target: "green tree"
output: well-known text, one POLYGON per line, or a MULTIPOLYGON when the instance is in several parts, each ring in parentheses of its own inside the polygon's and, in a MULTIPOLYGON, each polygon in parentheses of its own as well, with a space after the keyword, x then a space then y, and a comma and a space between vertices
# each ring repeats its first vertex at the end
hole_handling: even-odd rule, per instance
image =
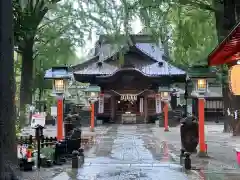
POLYGON ((14 26, 15 30, 15 44, 18 46, 22 53, 21 83, 20 101, 20 105, 22 118, 21 117, 23 123, 24 119, 25 104, 31 104, 32 101, 33 83, 34 63, 35 65, 39 64, 36 59, 40 56, 43 57, 44 49, 43 47, 52 47, 51 50, 53 53, 53 47, 59 49, 56 44, 48 44, 52 41, 59 44, 60 43, 62 47, 71 48, 69 46, 82 45, 83 41, 84 32, 84 28, 81 28, 81 23, 79 23, 75 20, 74 13, 76 10, 73 6, 73 1, 69 1, 57 4, 58 0, 52 1, 47 1, 43 0, 35 1, 31 0, 25 1, 15 0, 14 10, 15 16, 14 26), (60 38, 62 42, 55 41, 56 38, 60 38), (36 60, 36 63, 33 62, 36 60))
MULTIPOLYGON (((239 20, 240 15, 239 2, 235 0, 228 1, 226 0, 222 1, 216 0, 195 1, 189 0, 182 0, 178 1, 162 1, 156 5, 154 2, 148 1, 148 5, 141 3, 139 4, 148 8, 142 9, 152 11, 157 7, 162 9, 164 5, 172 8, 168 11, 171 24, 173 24, 171 40, 171 50, 172 60, 177 64, 185 66, 189 64, 199 63, 199 60, 206 64, 206 57, 216 46, 220 42, 225 38, 233 27, 239 20)), ((224 106, 225 110, 229 107, 233 110, 239 109, 239 101, 238 97, 232 95, 229 89, 227 81, 227 69, 226 65, 221 67, 217 67, 220 79, 223 85, 224 106)), ((240 126, 236 123, 232 128, 235 135, 240 134, 240 126)), ((230 130, 229 122, 231 122, 230 118, 225 117, 226 119, 224 128, 225 132, 230 130)), ((163 15, 161 11, 157 11, 159 16, 163 15)))
POLYGON ((25 1, 21 0, 13 0, 14 26, 14 44, 17 45, 22 53, 22 62, 21 79, 20 102, 20 107, 24 113, 25 108, 25 104, 31 103, 31 93, 33 69, 33 50, 34 40, 37 33, 38 27, 44 17, 52 6, 56 4, 59 0, 49 0, 51 1, 41 0, 36 1, 34 0, 29 0, 25 1))
POLYGON ((35 92, 38 88, 38 98, 40 98, 36 100, 41 100, 43 93, 44 89, 47 89, 52 88, 51 82, 50 84, 49 81, 44 80, 44 72, 54 66, 61 65, 65 65, 63 64, 69 65, 74 64, 78 58, 75 53, 75 51, 72 44, 71 43, 68 39, 56 38, 55 40, 51 41, 46 45, 40 45, 36 48, 38 48, 38 54, 35 58, 34 63, 35 61, 34 75, 33 80, 34 78, 33 88, 33 92, 35 92))

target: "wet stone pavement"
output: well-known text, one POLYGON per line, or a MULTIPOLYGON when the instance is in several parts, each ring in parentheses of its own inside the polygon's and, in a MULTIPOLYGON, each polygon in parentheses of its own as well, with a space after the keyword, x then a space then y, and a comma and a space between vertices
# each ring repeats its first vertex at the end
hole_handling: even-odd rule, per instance
MULTIPOLYGON (((222 127, 216 126, 216 129, 221 133, 211 133, 207 130, 207 135, 206 137, 209 149, 208 154, 211 157, 207 158, 198 158, 197 153, 191 154, 192 167, 195 171, 200 177, 200 179, 209 180, 240 180, 240 170, 236 163, 235 154, 236 153, 230 145, 222 147, 222 143, 226 142, 231 143, 231 138, 225 139, 228 135, 221 132, 222 127), (224 137, 224 141, 218 139, 223 139, 224 137)), ((178 162, 180 161, 180 151, 181 147, 179 127, 172 127, 168 133, 164 132, 164 128, 157 128, 152 125, 152 131, 158 139, 158 141, 163 142, 167 142, 168 150, 175 161, 178 162)), ((206 129, 210 129, 209 125, 206 129)))
POLYGON ((85 180, 166 180, 164 179, 173 180, 195 180, 200 179, 199 176, 194 173, 185 173, 180 165, 172 160, 168 152, 167 143, 157 144, 151 131, 146 125, 113 125, 107 134, 97 138, 95 146, 90 151, 86 153, 85 162, 83 166, 76 171, 69 170, 52 179, 55 180, 66 180, 70 179, 85 180))

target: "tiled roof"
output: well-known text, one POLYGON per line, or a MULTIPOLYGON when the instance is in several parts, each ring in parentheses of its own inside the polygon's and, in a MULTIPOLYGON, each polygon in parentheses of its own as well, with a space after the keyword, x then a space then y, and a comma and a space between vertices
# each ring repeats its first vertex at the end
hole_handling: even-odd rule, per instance
POLYGON ((157 61, 162 61, 162 58, 164 54, 164 50, 162 50, 154 43, 139 43, 135 44, 135 47, 150 57, 156 60, 157 61))
POLYGON ((104 61, 110 58, 116 54, 116 53, 120 51, 121 47, 117 45, 107 44, 106 44, 102 45, 102 46, 99 53, 99 61, 104 61))
POLYGON ((153 65, 146 66, 141 69, 144 73, 148 74, 159 75, 181 75, 185 74, 185 71, 182 70, 174 66, 173 66, 166 61, 161 58, 164 56, 164 51, 159 48, 156 44, 152 43, 137 43, 135 46, 144 53, 155 60, 158 61, 157 63, 151 64, 153 65), (158 62, 160 62, 162 62, 162 66, 159 66, 159 64, 158 62))
POLYGON ((182 70, 171 65, 165 61, 164 60, 162 66, 160 66, 158 62, 151 65, 147 66, 141 68, 141 71, 146 74, 155 76, 164 75, 184 75, 185 73, 186 72, 182 70))
MULTIPOLYGON (((156 61, 156 63, 139 67, 139 64, 134 67, 136 67, 144 74, 150 76, 172 75, 184 75, 185 71, 173 66, 163 59, 164 53, 164 51, 159 48, 155 43, 136 43, 134 46, 140 51, 150 57, 156 61), (160 66, 159 63, 163 63, 160 66)), ((89 74, 94 75, 94 74, 98 75, 102 74, 103 75, 107 75, 114 74, 115 72, 120 70, 119 67, 111 65, 106 62, 103 61, 105 61, 112 57, 118 52, 121 47, 117 46, 113 46, 109 44, 102 45, 102 49, 99 56, 99 61, 103 62, 101 67, 97 67, 97 62, 94 62, 87 66, 81 70, 74 72, 76 74, 89 74)))
POLYGON ((117 70, 119 69, 119 68, 108 64, 103 62, 102 65, 103 66, 98 66, 97 63, 93 63, 89 65, 83 69, 78 71, 75 71, 74 74, 82 74, 95 75, 93 74, 100 75, 111 74, 117 70))
POLYGON ((78 71, 80 69, 85 68, 83 67, 88 66, 93 63, 96 63, 98 60, 99 59, 98 56, 93 56, 93 57, 89 59, 86 61, 84 61, 79 64, 73 66, 70 68, 74 71, 78 71))
MULTIPOLYGON (((144 75, 148 76, 152 76, 171 75, 184 75, 185 73, 185 71, 179 69, 173 66, 168 64, 169 63, 164 62, 162 66, 159 66, 158 62, 151 65, 142 67, 140 68, 134 68, 138 71, 140 70, 144 75)), ((93 74, 100 75, 109 75, 117 73, 115 72, 122 70, 118 68, 118 67, 110 65, 106 63, 103 63, 101 67, 98 67, 96 63, 94 63, 87 67, 82 70, 80 70, 73 73, 78 74, 95 75, 93 74)))

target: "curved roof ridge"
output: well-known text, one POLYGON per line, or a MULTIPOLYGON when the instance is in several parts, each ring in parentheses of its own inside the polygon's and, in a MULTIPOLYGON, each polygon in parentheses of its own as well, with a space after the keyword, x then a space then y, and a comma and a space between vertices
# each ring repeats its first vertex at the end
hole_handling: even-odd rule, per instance
MULTIPOLYGON (((149 68, 156 66, 156 64, 158 65, 158 62, 164 62, 163 63, 164 68, 168 68, 169 74, 172 74, 171 72, 174 72, 173 74, 177 74, 175 72, 177 72, 180 74, 186 74, 186 72, 181 69, 176 67, 172 65, 168 62, 162 59, 163 54, 164 56, 164 51, 161 51, 159 47, 154 43, 136 43, 135 47, 139 49, 139 50, 147 55, 157 61, 157 63, 152 64, 153 65, 149 65, 146 67, 144 68, 149 68)), ((159 68, 161 68, 159 65, 158 68, 160 70, 159 68)))
POLYGON ((105 78, 113 76, 122 71, 134 71, 138 72, 144 76, 148 76, 148 77, 152 75, 147 74, 140 70, 141 69, 130 67, 132 68, 121 68, 116 70, 112 73, 108 75, 102 76, 99 77, 101 78, 105 78))
POLYGON ((102 62, 102 64, 100 68, 99 66, 98 68, 97 63, 93 63, 82 69, 74 72, 74 74, 103 74, 101 75, 107 74, 111 74, 113 70, 117 70, 118 68, 118 67, 111 65, 107 63, 102 62))

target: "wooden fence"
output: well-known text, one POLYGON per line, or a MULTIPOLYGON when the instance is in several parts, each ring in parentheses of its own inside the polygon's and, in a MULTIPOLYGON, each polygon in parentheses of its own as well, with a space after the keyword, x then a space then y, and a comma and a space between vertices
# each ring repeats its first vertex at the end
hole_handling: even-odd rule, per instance
MULTIPOLYGON (((17 144, 20 145, 31 145, 35 146, 37 142, 36 141, 35 137, 31 135, 29 136, 23 136, 17 137, 17 144)), ((57 139, 56 137, 46 137, 42 136, 40 141, 41 143, 41 148, 52 146, 56 145, 57 139)), ((81 147, 83 147, 88 146, 93 144, 92 136, 91 138, 85 138, 81 137, 81 147)))
MULTIPOLYGON (((209 98, 205 98, 205 119, 206 121, 210 121, 222 119, 222 118, 224 115, 224 109, 223 98, 221 97, 207 97, 209 98)), ((198 100, 197 98, 193 98, 192 101, 192 113, 196 116, 198 116, 198 100)))
MULTIPOLYGON (((36 144, 36 140, 34 136, 30 135, 31 136, 22 136, 17 138, 17 144, 20 145, 34 145, 36 144)), ((42 136, 40 141, 41 143, 41 148, 42 148, 55 145, 56 141, 57 143, 57 138, 55 137, 46 137, 42 136)))

